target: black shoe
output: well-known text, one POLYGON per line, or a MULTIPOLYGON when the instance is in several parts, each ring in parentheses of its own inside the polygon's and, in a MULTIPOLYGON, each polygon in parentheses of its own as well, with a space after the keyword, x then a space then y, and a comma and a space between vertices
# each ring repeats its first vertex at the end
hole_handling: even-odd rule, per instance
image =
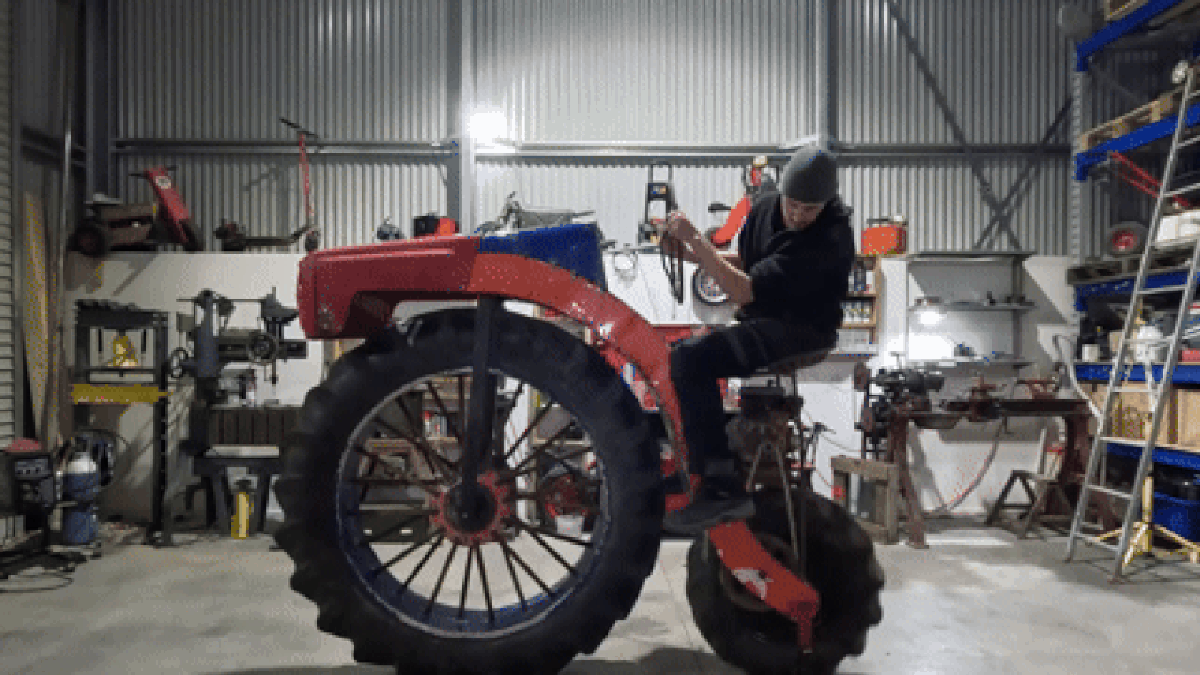
POLYGON ((711 477, 704 480, 694 501, 685 508, 668 513, 664 519, 664 529, 673 534, 694 537, 700 536, 708 529, 722 523, 748 519, 754 515, 755 507, 752 498, 736 478, 711 477))

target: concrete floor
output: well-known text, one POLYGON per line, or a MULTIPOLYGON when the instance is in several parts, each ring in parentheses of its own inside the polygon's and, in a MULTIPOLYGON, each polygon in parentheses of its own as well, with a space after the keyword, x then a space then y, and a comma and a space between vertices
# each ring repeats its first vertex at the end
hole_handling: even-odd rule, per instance
MULTIPOLYGON (((888 576, 884 623, 872 632, 864 656, 844 662, 841 673, 902 675, 1085 674, 1193 674, 1200 671, 1200 566, 1162 563, 1116 587, 1107 583, 1109 565, 1061 562, 1064 546, 1061 536, 1019 541, 1003 530, 979 528, 962 520, 934 524, 930 550, 916 550, 902 544, 877 549, 888 576)), ((392 670, 352 664, 349 644, 315 630, 316 608, 287 587, 292 563, 263 536, 240 541, 203 536, 177 548, 157 549, 136 544, 110 548, 102 558, 85 563, 66 578, 33 571, 0 583, 0 674, 27 675, 99 674, 382 675, 392 670)), ((577 675, 726 674, 741 672, 716 659, 695 628, 684 593, 686 541, 665 541, 659 562, 630 618, 617 624, 596 654, 576 660, 564 673, 577 675)), ((1101 551, 1084 549, 1085 559, 1100 559, 1101 551)))

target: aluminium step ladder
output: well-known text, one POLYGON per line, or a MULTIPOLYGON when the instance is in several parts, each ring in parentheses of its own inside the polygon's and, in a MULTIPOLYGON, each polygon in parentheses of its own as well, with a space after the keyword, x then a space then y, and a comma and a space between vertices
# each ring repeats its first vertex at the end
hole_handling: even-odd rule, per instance
POLYGON ((1200 182, 1178 187, 1172 184, 1180 149, 1200 142, 1200 134, 1183 138, 1197 77, 1188 63, 1181 63, 1174 72, 1173 78, 1178 84, 1182 76, 1183 88, 1176 124, 1130 303, 1119 347, 1114 357, 1102 413, 1078 499, 1067 544, 1066 562, 1072 560, 1080 541, 1112 551, 1115 555, 1112 580, 1119 581, 1134 554, 1147 551, 1148 531, 1154 531, 1147 508, 1143 511, 1143 502, 1152 502, 1152 494, 1143 495, 1143 490, 1152 491, 1150 475, 1163 415, 1174 387, 1173 378, 1179 356, 1187 315, 1196 294, 1197 274, 1200 263, 1200 239, 1194 238, 1187 244, 1192 248, 1185 284, 1145 288, 1161 222, 1164 201, 1186 193, 1200 191, 1200 182), (1142 393, 1149 396, 1153 411, 1132 484, 1132 493, 1105 486, 1100 469, 1112 431, 1112 413, 1117 394, 1124 392, 1142 393), (1141 311, 1143 300, 1150 296, 1176 293, 1182 295, 1172 336, 1153 339, 1131 338, 1135 319, 1141 311), (1083 529, 1093 493, 1126 501, 1125 515, 1119 530, 1120 536, 1115 545, 1104 540, 1114 538, 1118 530, 1097 536, 1085 534, 1083 529), (1147 348, 1169 345, 1160 380, 1156 381, 1150 358, 1143 358, 1144 387, 1127 385, 1133 367, 1127 364, 1128 350, 1143 345, 1147 348), (1137 546, 1130 548, 1131 537, 1137 531, 1137 546))

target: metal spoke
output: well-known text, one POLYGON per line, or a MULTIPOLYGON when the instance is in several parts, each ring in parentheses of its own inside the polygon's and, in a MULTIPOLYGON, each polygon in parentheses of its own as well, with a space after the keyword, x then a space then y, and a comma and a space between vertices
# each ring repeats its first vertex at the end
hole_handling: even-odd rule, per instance
POLYGON ((509 406, 505 414, 504 418, 501 422, 501 427, 506 426, 511 419, 511 417, 516 408, 516 404, 524 390, 526 382, 522 379, 512 397, 513 404, 509 406))
POLYGON ((510 458, 517 448, 529 435, 533 430, 541 421, 553 406, 555 401, 550 400, 536 413, 534 418, 518 438, 509 448, 505 453, 503 458, 506 462, 510 458))
POLYGON ((545 550, 569 571, 573 576, 578 574, 576 569, 571 565, 555 551, 540 537, 536 531, 523 523, 519 521, 519 527, 526 530, 545 550))
MULTIPOLYGON (((538 456, 546 453, 547 446, 543 445, 535 453, 531 455, 511 469, 500 473, 501 477, 508 478, 515 477, 529 471, 519 471, 538 456)), ((560 456, 550 455, 547 454, 548 457, 559 461, 579 457, 591 451, 589 448, 581 448, 560 456)), ((548 443, 557 440, 552 438, 548 443)))
POLYGON ((399 531, 412 522, 419 520, 435 513, 434 509, 423 509, 410 516, 405 518, 395 525, 380 533, 371 535, 363 540, 363 543, 369 544, 376 543, 380 540, 389 536, 399 531))
POLYGON ((435 536, 444 534, 440 529, 435 529, 427 533, 424 538, 414 543, 408 548, 378 568, 372 570, 372 574, 376 574, 390 567, 398 562, 426 543, 435 536))
POLYGON ((440 496, 436 488, 442 484, 437 481, 423 481, 414 479, 402 478, 370 477, 359 477, 355 478, 346 479, 346 482, 353 484, 361 484, 369 486, 410 487, 416 487, 435 497, 440 496))
MULTIPOLYGON (((440 455, 427 441, 419 435, 406 433, 383 420, 378 420, 377 424, 384 427, 390 432, 415 445, 431 468, 437 468, 449 478, 457 474, 454 463, 440 455)), ((397 397, 396 402, 410 423, 417 429, 416 421, 411 412, 401 399, 397 397)))
MULTIPOLYGON (((467 417, 466 409, 465 390, 465 375, 460 374, 457 376, 458 404, 458 408, 459 418, 465 426, 467 417)), ((465 442, 460 438, 460 443, 465 449, 465 442)), ((475 373, 472 374, 474 378, 475 373)))
POLYGON ((561 534, 553 530, 541 527, 536 528, 518 520, 518 527, 527 530, 532 534, 536 532, 567 542, 588 548, 592 548, 592 543, 586 540, 561 534))
POLYGON ((401 586, 401 593, 406 590, 428 561, 440 546, 445 537, 444 533, 438 535, 437 540, 432 547, 421 560, 417 566, 401 586))
POLYGON ((489 625, 495 625, 494 610, 484 562, 481 547, 476 546, 475 550, 478 560, 478 564, 485 601, 489 617, 489 625))
POLYGON ((543 590, 548 595, 553 596, 553 592, 546 585, 520 556, 508 546, 508 544, 502 538, 499 543, 505 549, 530 577, 532 577, 535 581, 543 590))
POLYGON ((435 388, 432 381, 426 381, 427 388, 446 421, 451 432, 461 447, 465 447, 463 437, 458 427, 435 388))
POLYGON ((469 588, 471 571, 474 560, 474 554, 478 549, 478 545, 472 545, 468 550, 462 590, 460 600, 460 604, 458 612, 458 618, 462 619, 465 611, 465 605, 469 588))
POLYGON ((512 563, 507 545, 502 541, 502 550, 504 558, 514 584, 517 593, 520 600, 523 611, 527 611, 528 607, 526 599, 512 563))
POLYGON ((431 615, 432 609, 436 601, 458 548, 459 544, 453 543, 445 564, 440 574, 432 595, 429 600, 423 615, 427 618, 431 615))
MULTIPOLYGON (((370 462, 366 473, 368 477, 373 473, 379 461, 378 456, 368 453, 367 453, 370 458, 370 462)), ((366 500, 367 494, 371 487, 371 483, 364 483, 358 500, 360 503, 366 500)))

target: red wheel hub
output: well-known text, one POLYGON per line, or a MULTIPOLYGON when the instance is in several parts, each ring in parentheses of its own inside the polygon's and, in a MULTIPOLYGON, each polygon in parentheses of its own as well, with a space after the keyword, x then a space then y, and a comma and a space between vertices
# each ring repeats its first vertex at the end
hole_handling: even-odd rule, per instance
POLYGON ((510 499, 511 494, 509 486, 499 484, 496 472, 487 470, 478 477, 478 486, 486 498, 486 504, 482 505, 484 518, 476 523, 467 524, 473 519, 465 519, 456 511, 460 506, 456 491, 461 489, 461 484, 442 491, 432 501, 432 508, 436 509, 431 519, 434 526, 443 530, 447 539, 462 546, 470 546, 501 540, 504 521, 513 515, 510 499))

